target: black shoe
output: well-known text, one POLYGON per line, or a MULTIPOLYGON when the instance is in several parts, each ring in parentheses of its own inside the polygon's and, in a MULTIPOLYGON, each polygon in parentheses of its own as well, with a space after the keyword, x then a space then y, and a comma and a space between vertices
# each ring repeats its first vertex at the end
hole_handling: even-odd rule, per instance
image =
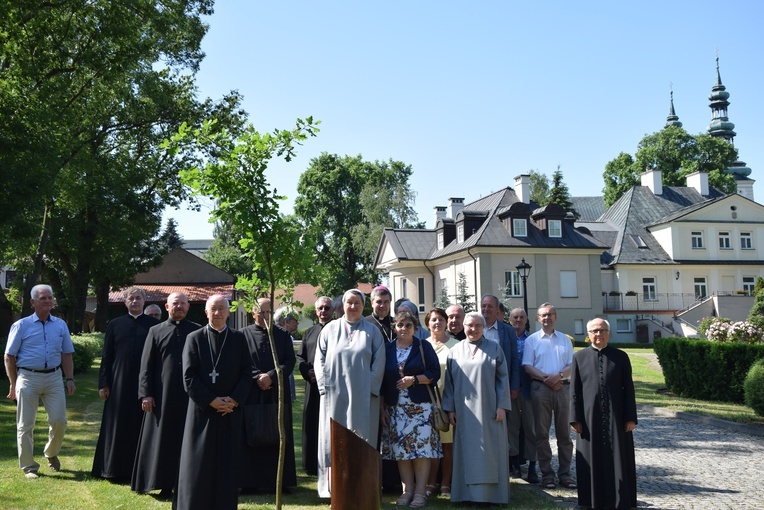
POLYGON ((165 489, 162 489, 157 497, 162 500, 168 500, 172 499, 173 495, 173 493, 172 489, 167 488, 163 488, 165 489))
POLYGON ((528 483, 535 484, 540 482, 539 478, 537 475, 535 467, 535 463, 531 462, 529 466, 527 477, 526 479, 528 483))

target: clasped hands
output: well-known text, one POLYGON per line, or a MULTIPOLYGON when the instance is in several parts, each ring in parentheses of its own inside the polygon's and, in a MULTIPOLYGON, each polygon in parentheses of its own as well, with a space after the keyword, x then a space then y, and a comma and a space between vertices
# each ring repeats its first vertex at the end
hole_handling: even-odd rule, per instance
POLYGON ((232 397, 227 396, 225 397, 217 397, 209 404, 219 413, 225 415, 233 412, 235 408, 239 405, 232 397))

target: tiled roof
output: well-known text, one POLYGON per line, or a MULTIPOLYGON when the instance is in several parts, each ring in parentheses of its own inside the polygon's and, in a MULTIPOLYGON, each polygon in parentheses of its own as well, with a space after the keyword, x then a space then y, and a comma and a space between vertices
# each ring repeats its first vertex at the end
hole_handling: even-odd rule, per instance
POLYGON ((604 250, 609 246, 602 243, 587 232, 578 231, 573 225, 563 221, 563 236, 559 238, 550 238, 531 221, 528 225, 528 236, 524 238, 513 237, 498 218, 499 213, 506 211, 510 206, 519 201, 512 188, 505 188, 499 191, 465 205, 464 211, 474 213, 484 212, 486 218, 474 232, 465 232, 465 240, 461 244, 454 240, 442 249, 437 251, 436 230, 414 229, 385 229, 383 235, 399 260, 432 260, 475 247, 519 247, 600 249, 604 250))
POLYGON ((600 196, 592 196, 590 197, 571 197, 571 202, 575 210, 579 215, 578 221, 587 222, 595 221, 606 211, 604 197, 600 196))
MULTIPOLYGON (((181 292, 187 295, 189 302, 194 303, 204 302, 211 296, 215 294, 221 294, 233 298, 234 294, 234 284, 200 284, 178 285, 154 285, 144 284, 138 286, 146 291, 147 295, 147 302, 158 302, 165 301, 169 295, 175 292, 181 292)), ((109 295, 109 303, 123 302, 125 298, 124 293, 124 289, 116 291, 111 291, 109 295)))
POLYGON ((610 250, 610 264, 622 263, 655 264, 671 264, 675 263, 648 230, 650 226, 672 221, 691 212, 706 206, 725 195, 714 188, 710 188, 709 195, 705 197, 692 187, 684 187, 664 186, 662 195, 655 195, 647 186, 634 186, 628 191, 597 220, 606 224, 604 228, 590 227, 595 236, 604 242, 607 236, 612 238, 612 233, 602 234, 602 232, 618 232, 610 250))

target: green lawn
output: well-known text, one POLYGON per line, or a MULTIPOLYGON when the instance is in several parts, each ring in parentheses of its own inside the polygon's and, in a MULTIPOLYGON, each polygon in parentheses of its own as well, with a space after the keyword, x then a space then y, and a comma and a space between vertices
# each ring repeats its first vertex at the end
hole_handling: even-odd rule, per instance
POLYGON ((716 418, 742 423, 764 425, 764 418, 756 415, 751 408, 743 405, 725 402, 713 402, 679 397, 672 394, 666 390, 664 379, 652 349, 636 349, 630 348, 624 350, 629 353, 632 365, 637 400, 638 404, 644 404, 716 418))

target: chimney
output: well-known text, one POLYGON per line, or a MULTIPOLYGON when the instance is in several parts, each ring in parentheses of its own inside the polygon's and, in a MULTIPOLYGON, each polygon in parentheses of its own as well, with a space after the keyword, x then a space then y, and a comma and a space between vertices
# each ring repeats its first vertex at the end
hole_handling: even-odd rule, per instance
POLYGON ((464 198, 458 198, 450 197, 449 200, 449 206, 448 217, 455 219, 458 212, 463 209, 464 205, 464 198))
POLYGON ((515 188, 514 190, 517 196, 522 203, 529 204, 530 202, 530 176, 527 174, 522 174, 515 177, 515 188))
POLYGON ((755 180, 748 178, 736 180, 737 189, 736 193, 754 202, 754 194, 753 185, 755 180))
POLYGON ((652 169, 648 168, 641 176, 641 185, 649 188, 654 195, 662 195, 662 174, 660 170, 652 169))
POLYGON ((708 196, 709 192, 709 188, 708 173, 699 171, 697 171, 687 175, 686 180, 687 186, 693 188, 697 191, 703 196, 708 196))
POLYGON ((439 220, 446 217, 446 206, 435 206, 434 209, 434 224, 433 228, 437 227, 438 220, 439 220))

